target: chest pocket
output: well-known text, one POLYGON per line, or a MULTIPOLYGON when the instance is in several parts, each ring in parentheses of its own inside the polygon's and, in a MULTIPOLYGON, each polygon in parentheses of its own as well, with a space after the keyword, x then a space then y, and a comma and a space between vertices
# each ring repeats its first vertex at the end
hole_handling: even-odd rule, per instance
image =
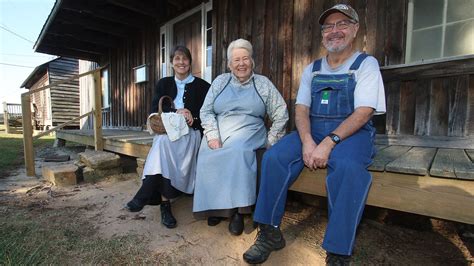
POLYGON ((312 78, 311 91, 312 102, 311 107, 311 116, 323 118, 345 118, 353 112, 354 108, 354 96, 355 82, 352 74, 325 75, 317 74, 312 78))

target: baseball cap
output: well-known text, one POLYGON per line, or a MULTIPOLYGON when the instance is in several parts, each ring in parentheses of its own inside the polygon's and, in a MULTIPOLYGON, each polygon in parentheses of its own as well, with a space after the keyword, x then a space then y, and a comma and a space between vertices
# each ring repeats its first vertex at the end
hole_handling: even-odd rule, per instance
POLYGON ((333 13, 338 12, 342 13, 348 17, 356 21, 357 22, 359 22, 359 18, 357 13, 350 5, 344 4, 337 4, 332 7, 324 11, 321 15, 319 19, 319 24, 322 26, 326 17, 333 13))

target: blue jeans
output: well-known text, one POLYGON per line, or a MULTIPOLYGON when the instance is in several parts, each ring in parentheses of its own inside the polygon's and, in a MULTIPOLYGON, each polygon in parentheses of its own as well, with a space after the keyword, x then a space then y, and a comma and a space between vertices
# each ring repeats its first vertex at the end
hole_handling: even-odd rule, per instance
MULTIPOLYGON (((357 227, 361 219, 372 178, 367 168, 371 163, 374 153, 374 128, 368 124, 333 148, 328 161, 326 184, 328 199, 328 224, 322 247, 329 252, 345 255, 351 255, 357 227)), ((288 189, 300 174, 304 166, 302 158, 302 144, 297 132, 291 132, 266 152, 263 157, 260 187, 254 217, 255 221, 263 224, 280 225, 284 210, 288 189)), ((339 125, 341 121, 322 120, 312 120, 312 136, 316 143, 320 142, 327 134, 331 132, 339 125)))

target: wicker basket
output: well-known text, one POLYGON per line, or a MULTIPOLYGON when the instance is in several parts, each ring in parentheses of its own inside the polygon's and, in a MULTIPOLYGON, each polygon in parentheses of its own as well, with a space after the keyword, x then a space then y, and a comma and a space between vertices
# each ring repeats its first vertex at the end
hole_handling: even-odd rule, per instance
POLYGON ((158 105, 158 115, 151 116, 149 122, 150 122, 150 126, 154 133, 159 134, 166 134, 166 131, 162 121, 161 115, 163 111, 162 106, 164 100, 167 99, 171 102, 171 107, 174 108, 174 103, 172 98, 168 96, 165 95, 160 98, 158 105))

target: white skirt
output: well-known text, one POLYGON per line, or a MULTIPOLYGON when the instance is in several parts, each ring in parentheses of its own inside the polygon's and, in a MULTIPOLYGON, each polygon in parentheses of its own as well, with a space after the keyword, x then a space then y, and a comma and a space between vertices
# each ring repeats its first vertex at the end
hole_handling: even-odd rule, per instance
POLYGON ((142 179, 147 175, 153 175, 160 174, 165 178, 169 179, 174 188, 188 194, 192 194, 194 190, 196 172, 197 156, 201 140, 201 135, 199 130, 190 129, 189 133, 175 141, 171 142, 167 135, 155 135, 152 146, 148 154, 145 164, 142 179))

